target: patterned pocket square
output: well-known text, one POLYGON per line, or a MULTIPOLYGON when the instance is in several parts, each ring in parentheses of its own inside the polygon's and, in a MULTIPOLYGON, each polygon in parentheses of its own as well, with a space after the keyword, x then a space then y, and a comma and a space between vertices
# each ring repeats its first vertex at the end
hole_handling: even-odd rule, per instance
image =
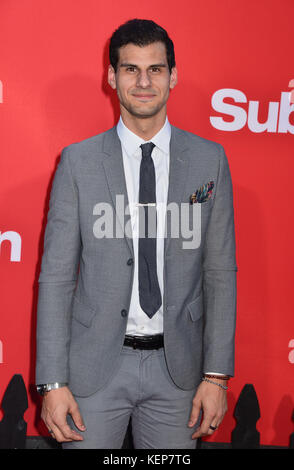
POLYGON ((190 195, 190 204, 197 203, 201 203, 205 202, 211 198, 212 192, 214 185, 214 181, 211 181, 203 185, 190 195))

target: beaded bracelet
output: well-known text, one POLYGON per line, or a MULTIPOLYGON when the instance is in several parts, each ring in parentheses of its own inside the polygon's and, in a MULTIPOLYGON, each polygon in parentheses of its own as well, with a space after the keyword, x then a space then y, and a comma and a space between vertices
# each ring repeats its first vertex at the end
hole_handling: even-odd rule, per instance
POLYGON ((228 387, 216 382, 210 380, 204 377, 203 379, 202 377, 202 381, 205 381, 209 383, 214 384, 222 388, 222 389, 227 390, 228 388, 228 387))
POLYGON ((204 376, 208 378, 215 378, 223 380, 229 380, 231 377, 227 375, 218 375, 206 374, 205 372, 204 376))

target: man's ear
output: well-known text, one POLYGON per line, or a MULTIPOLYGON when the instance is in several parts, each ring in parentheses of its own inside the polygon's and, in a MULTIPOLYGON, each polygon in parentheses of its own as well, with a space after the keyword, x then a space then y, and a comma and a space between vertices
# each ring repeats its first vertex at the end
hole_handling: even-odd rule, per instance
POLYGON ((114 89, 116 89, 116 80, 115 73, 114 69, 112 65, 109 65, 108 70, 108 82, 110 86, 114 89))
POLYGON ((170 80, 170 89, 173 89, 176 85, 178 81, 178 75, 177 68, 175 67, 173 67, 171 71, 170 80))

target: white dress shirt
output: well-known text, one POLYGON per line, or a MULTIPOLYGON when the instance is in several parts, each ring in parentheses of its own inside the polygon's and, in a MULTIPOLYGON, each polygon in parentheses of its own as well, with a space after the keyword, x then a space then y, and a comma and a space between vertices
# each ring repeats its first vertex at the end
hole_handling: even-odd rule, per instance
MULTIPOLYGON (((117 126, 117 131, 122 147, 123 162, 128 196, 133 236, 134 258, 134 277, 126 334, 140 336, 148 335, 163 334, 163 304, 151 319, 141 308, 139 300, 138 265, 138 234, 139 230, 138 221, 138 208, 136 205, 139 200, 139 188, 140 166, 142 155, 142 151, 139 145, 152 141, 155 145, 152 154, 155 169, 156 185, 156 202, 160 207, 159 211, 157 207, 157 273, 162 299, 163 297, 164 236, 165 224, 165 218, 167 202, 169 175, 171 127, 167 117, 163 126, 157 134, 147 141, 141 138, 128 129, 120 116, 117 126)), ((221 375, 221 373, 213 372, 206 372, 212 374, 221 375)))
MULTIPOLYGON (((133 335, 154 335, 163 333, 163 304, 151 319, 150 319, 140 306, 139 297, 138 272, 138 235, 139 231, 138 220, 138 208, 135 204, 139 202, 139 188, 140 166, 142 155, 142 151, 140 145, 148 142, 135 134, 127 128, 120 117, 117 127, 117 132, 121 142, 126 183, 130 209, 130 213, 133 235, 134 257, 134 279, 127 325, 126 334, 133 335)), ((163 274, 164 252, 164 236, 159 234, 164 234, 165 212, 167 201, 169 173, 169 155, 171 131, 171 127, 167 117, 165 123, 158 133, 149 140, 153 142, 155 146, 152 152, 152 158, 154 163, 156 179, 156 203, 161 207, 157 209, 157 270, 158 280, 162 298, 163 300, 163 274)))

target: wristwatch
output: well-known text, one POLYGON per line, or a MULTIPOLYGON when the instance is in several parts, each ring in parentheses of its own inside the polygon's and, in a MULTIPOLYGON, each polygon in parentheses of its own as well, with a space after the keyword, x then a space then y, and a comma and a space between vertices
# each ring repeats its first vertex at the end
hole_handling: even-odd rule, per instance
POLYGON ((56 383, 44 384, 40 384, 36 385, 37 392, 41 395, 43 396, 45 393, 51 390, 60 388, 69 385, 66 383, 62 383, 54 382, 56 383))

